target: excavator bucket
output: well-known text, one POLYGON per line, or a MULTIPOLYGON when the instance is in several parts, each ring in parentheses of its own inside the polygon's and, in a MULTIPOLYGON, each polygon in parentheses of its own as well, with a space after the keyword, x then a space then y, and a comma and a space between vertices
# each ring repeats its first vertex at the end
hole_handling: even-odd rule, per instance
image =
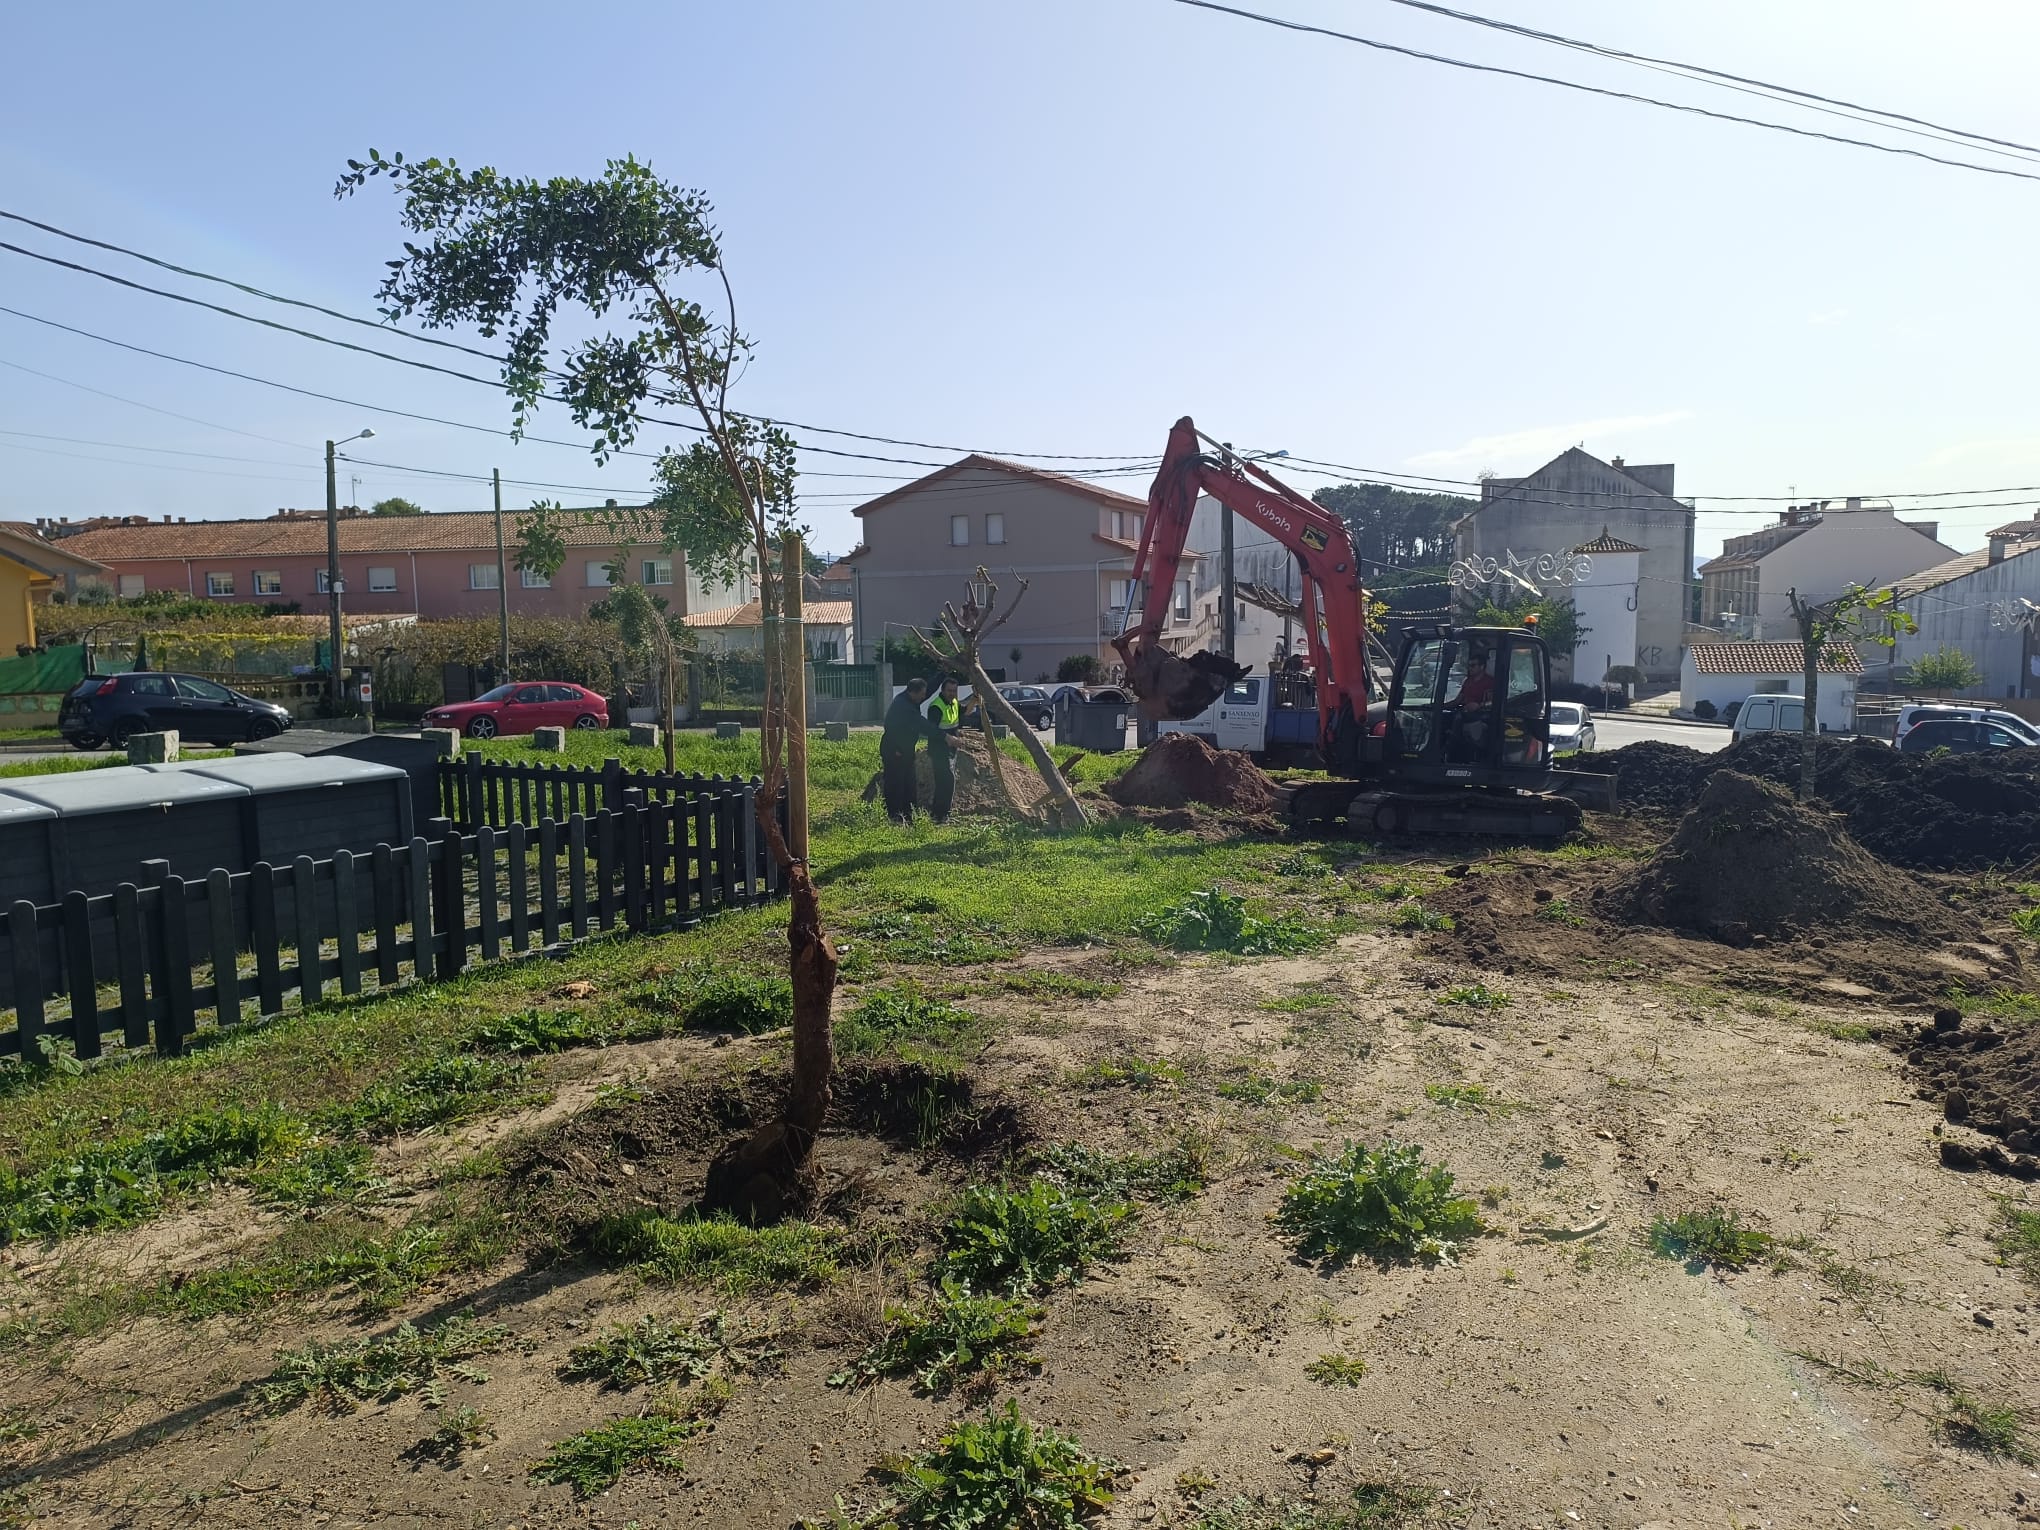
POLYGON ((1215 652, 1202 651, 1183 659, 1156 645, 1148 645, 1128 655, 1127 682, 1140 701, 1141 712, 1153 720, 1187 720, 1207 710, 1234 682, 1248 674, 1248 669, 1215 652))

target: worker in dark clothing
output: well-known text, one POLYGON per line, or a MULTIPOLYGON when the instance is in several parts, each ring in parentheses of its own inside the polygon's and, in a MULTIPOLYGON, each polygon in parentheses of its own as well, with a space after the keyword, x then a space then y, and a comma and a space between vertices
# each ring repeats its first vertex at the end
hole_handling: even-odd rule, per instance
POLYGON ((965 710, 974 711, 979 703, 975 695, 968 704, 959 700, 957 682, 951 678, 944 678, 936 695, 929 699, 925 713, 928 725, 929 752, 933 776, 932 798, 929 808, 931 819, 938 824, 946 823, 950 813, 955 785, 952 756, 952 738, 961 731, 965 710))
POLYGON ((927 696, 927 682, 919 676, 909 681, 900 695, 894 698, 885 715, 880 745, 883 796, 888 817, 896 824, 910 823, 914 815, 917 791, 914 756, 917 745, 926 735, 928 724, 921 710, 927 696))

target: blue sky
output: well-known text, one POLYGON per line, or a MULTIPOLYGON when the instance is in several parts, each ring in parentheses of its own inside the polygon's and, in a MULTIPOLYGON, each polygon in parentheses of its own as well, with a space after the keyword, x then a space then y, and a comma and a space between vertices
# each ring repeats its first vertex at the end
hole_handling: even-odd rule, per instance
MULTIPOLYGON (((1677 465, 1680 492, 1705 496, 1924 492, 2040 484, 2033 279, 2040 187, 1439 67, 1154 0, 1030 0, 1026 4, 750 2, 742 5, 19 6, 9 18, 9 89, 0 100, 0 208, 363 315, 400 234, 387 190, 335 202, 334 175, 370 145, 528 174, 587 174, 626 151, 714 198, 745 328, 761 346, 736 402, 757 413, 942 444, 1044 453, 1154 454, 1178 414, 1240 444, 1443 479, 1526 472, 1563 446, 1677 465)), ((641 465, 431 426, 204 374, 0 315, 0 518, 111 513, 227 517, 323 503, 318 442, 372 425, 374 462, 638 491, 641 465)), ((1487 14, 1867 102, 2009 139, 2040 142, 2029 67, 2040 51, 2040 12, 2015 0, 1717 0, 1706 7, 1596 0, 1483 0, 1487 14)), ((0 253, 0 303, 147 346, 374 404, 507 428, 502 395, 256 329, 0 253)), ((1260 8, 1442 52, 1846 132, 1853 126, 1370 0, 1264 0, 1260 8)), ((807 511, 821 546, 848 550, 857 498, 925 468, 810 456, 807 511)), ((343 469, 342 498, 403 494, 438 510, 486 507, 487 486, 361 465, 343 469)), ((2039 492, 1917 504, 1958 547, 2040 503, 2039 492)), ((1702 549, 1760 522, 1764 506, 1703 498, 1702 549)), ((0 238, 74 258, 62 240, 0 224, 0 238)), ((161 283, 120 257, 81 252, 89 264, 161 283)), ((557 409, 533 428, 577 436, 557 409)))

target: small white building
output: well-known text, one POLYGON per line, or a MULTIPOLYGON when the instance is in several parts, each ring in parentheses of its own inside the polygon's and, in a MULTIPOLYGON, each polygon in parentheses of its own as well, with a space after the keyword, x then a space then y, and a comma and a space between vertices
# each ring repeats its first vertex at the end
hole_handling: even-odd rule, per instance
MULTIPOLYGON (((1690 713, 1702 700, 1711 703, 1717 714, 1755 694, 1804 693, 1803 649, 1798 642, 1715 642, 1694 644, 1684 651, 1681 674, 1681 709, 1690 713)), ((1820 664, 1816 716, 1820 729, 1831 732, 1854 732, 1858 681, 1865 669, 1854 646, 1835 642, 1826 647, 1820 664)))
POLYGON ((1631 665, 1638 646, 1637 627, 1640 598, 1641 562, 1646 548, 1612 535, 1605 526, 1598 537, 1571 550, 1590 559, 1590 571, 1567 589, 1584 637, 1566 665, 1564 656, 1553 656, 1556 666, 1567 669, 1572 680, 1589 685, 1599 683, 1613 667, 1631 665))
MULTIPOLYGON (((759 601, 753 600, 741 605, 690 613, 682 619, 704 651, 732 654, 763 652, 763 629, 759 601)), ((853 654, 852 601, 846 600, 805 602, 803 618, 809 660, 822 663, 847 662, 853 654)))

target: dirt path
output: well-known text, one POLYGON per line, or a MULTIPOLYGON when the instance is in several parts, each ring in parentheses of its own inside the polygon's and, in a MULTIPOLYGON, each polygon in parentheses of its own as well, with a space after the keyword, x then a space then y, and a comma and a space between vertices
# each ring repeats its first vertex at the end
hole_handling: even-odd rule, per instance
MULTIPOLYGON (((980 1079, 1021 1102, 1042 1134, 1147 1151, 1194 1126, 1217 1136, 1226 1166, 1201 1199, 1143 1216, 1126 1261, 1050 1299, 1040 1374, 1008 1384, 1024 1410, 1131 1468, 1107 1525, 1193 1525, 1206 1507, 1249 1493, 1336 1504, 1359 1482, 1409 1483, 1441 1494, 1426 1519, 1472 1526, 2004 1526, 2039 1522, 2040 1481, 2031 1468, 1959 1448, 1938 1430, 1950 1388, 2040 1415, 2040 1356, 2029 1286, 1994 1255, 1995 1195, 2029 1193, 2010 1180, 1952 1174, 1935 1163, 1932 1111, 1881 1046, 1830 1039, 1822 1027, 1883 1017, 1639 982, 1564 982, 1459 969, 1402 938, 1365 934, 1316 957, 1240 963, 1194 959, 1140 973, 1112 1000, 995 1005, 1014 1025, 980 1060, 980 1079), (1455 1267, 1322 1269, 1297 1262, 1268 1220, 1303 1151, 1393 1136, 1420 1143, 1483 1199, 1494 1227, 1455 1267), (1643 1248, 1653 1218, 1724 1203, 1791 1248, 1788 1269, 1696 1274, 1643 1248), (1356 1386, 1325 1386, 1304 1372, 1327 1353, 1366 1362, 1356 1386), (1103 1082, 1095 1064, 1132 1061, 1151 1088, 1103 1082), (1483 981, 1508 999, 1492 1009, 1444 1000, 1483 981)), ((82 1346, 57 1375, 37 1367, 7 1379, 9 1402, 53 1421, 36 1439, 0 1448, 0 1466, 40 1477, 38 1525, 783 1525, 871 1498, 864 1474, 881 1455, 920 1444, 968 1405, 913 1398, 899 1382, 851 1396, 823 1385, 905 1277, 897 1258, 849 1271, 820 1295, 738 1303, 756 1322, 787 1331, 785 1373, 746 1381, 678 1475, 636 1474, 587 1504, 526 1479, 526 1466, 560 1437, 632 1406, 556 1374, 567 1348, 612 1320, 715 1306, 712 1295, 650 1286, 579 1263, 496 1272, 476 1287, 438 1292, 407 1316, 473 1309, 515 1329, 520 1347, 490 1358, 488 1383, 455 1389, 496 1421, 497 1440, 450 1470, 400 1459, 433 1422, 414 1398, 348 1415, 250 1413, 243 1390, 282 1344, 390 1327, 337 1315, 314 1325, 140 1323, 82 1346)), ((692 1041, 610 1049, 577 1068, 576 1099, 602 1078, 701 1066, 712 1049, 692 1041)), ((906 1216, 942 1190, 910 1149, 865 1164, 886 1217, 906 1216)), ((186 1260, 196 1229, 231 1238, 224 1201, 150 1231, 186 1260)))

